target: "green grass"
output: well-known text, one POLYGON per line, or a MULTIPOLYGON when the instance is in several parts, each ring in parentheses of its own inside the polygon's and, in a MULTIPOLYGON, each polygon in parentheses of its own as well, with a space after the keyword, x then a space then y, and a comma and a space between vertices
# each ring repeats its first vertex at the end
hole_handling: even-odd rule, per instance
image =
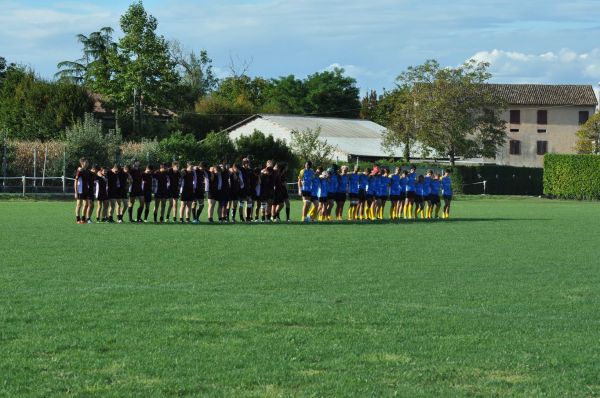
POLYGON ((75 225, 70 202, 0 201, 0 396, 268 396, 561 396, 600 396, 600 257, 598 249, 600 203, 513 199, 474 199, 455 201, 454 216, 450 221, 370 224, 286 225, 75 225))

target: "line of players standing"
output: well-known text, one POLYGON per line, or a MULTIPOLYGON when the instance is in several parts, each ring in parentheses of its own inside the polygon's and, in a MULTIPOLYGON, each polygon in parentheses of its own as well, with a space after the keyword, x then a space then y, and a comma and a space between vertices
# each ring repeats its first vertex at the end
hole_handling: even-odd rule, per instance
POLYGON ((96 202, 96 222, 103 222, 123 222, 126 209, 131 222, 147 222, 150 210, 150 203, 154 200, 154 222, 169 221, 172 213, 174 222, 186 222, 198 223, 204 207, 205 197, 208 204, 208 222, 214 222, 214 213, 216 209, 219 222, 235 222, 238 209, 240 221, 280 221, 280 212, 285 207, 287 221, 290 221, 290 204, 285 181, 286 165, 268 161, 264 168, 252 168, 248 158, 243 158, 241 168, 238 164, 228 165, 221 164, 209 167, 204 161, 196 165, 189 161, 182 170, 178 162, 173 162, 169 168, 163 163, 156 170, 149 164, 143 171, 138 160, 130 166, 115 165, 111 168, 94 166, 90 168, 87 159, 81 158, 79 167, 76 172, 74 186, 76 202, 76 215, 77 223, 90 223, 96 202), (136 217, 134 217, 134 205, 138 203, 136 217))

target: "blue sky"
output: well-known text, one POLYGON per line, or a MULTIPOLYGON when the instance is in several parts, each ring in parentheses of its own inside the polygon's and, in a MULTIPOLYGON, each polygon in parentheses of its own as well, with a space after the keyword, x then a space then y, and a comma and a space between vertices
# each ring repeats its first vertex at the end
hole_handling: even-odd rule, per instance
MULTIPOLYGON (((178 39, 187 50, 208 50, 219 75, 226 75, 230 58, 251 60, 249 74, 270 77, 294 74, 300 77, 337 66, 345 67, 348 74, 356 78, 362 91, 393 87, 395 77, 408 66, 419 64, 429 58, 435 58, 445 65, 457 65, 470 58, 490 61, 495 82, 586 83, 598 87, 600 74, 600 0, 540 1, 487 0, 483 1, 393 0, 304 0, 286 1, 264 0, 233 1, 147 0, 144 6, 159 20, 159 32, 168 39, 178 39)), ((103 26, 118 28, 119 17, 127 8, 129 1, 68 1, 0 0, 0 54, 10 61, 28 64, 44 77, 52 77, 58 61, 75 59, 80 56, 80 47, 74 36, 78 33, 86 34, 103 26)))

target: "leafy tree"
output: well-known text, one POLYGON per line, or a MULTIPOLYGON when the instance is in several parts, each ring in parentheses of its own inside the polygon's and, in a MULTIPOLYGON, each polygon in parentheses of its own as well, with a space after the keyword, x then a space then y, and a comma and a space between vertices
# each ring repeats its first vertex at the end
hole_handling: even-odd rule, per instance
POLYGON ((293 130, 291 133, 291 146, 292 150, 298 157, 301 162, 311 161, 315 165, 324 165, 330 162, 336 149, 336 147, 328 143, 325 139, 321 139, 321 128, 320 126, 315 129, 308 129, 301 131, 293 130))
POLYGON ((373 120, 376 116, 377 109, 379 105, 379 98, 375 90, 370 90, 361 100, 361 107, 359 115, 360 119, 373 120))
POLYGON ((403 157, 406 162, 410 162, 410 157, 411 149, 417 138, 416 115, 416 109, 414 100, 411 90, 405 86, 399 87, 389 92, 385 92, 379 100, 377 105, 373 111, 371 111, 373 120, 386 127, 386 131, 384 134, 382 145, 384 149, 392 153, 394 148, 400 147, 403 151, 403 157))
POLYGON ((203 151, 201 145, 192 134, 185 134, 179 131, 158 142, 158 158, 164 162, 169 162, 173 160, 184 161, 196 161, 203 158, 203 151))
POLYGON ((596 113, 589 118, 580 128, 577 133, 577 140, 575 149, 581 154, 600 154, 600 113, 596 113))
POLYGON ((489 64, 471 60, 456 68, 442 68, 436 60, 430 60, 416 67, 410 67, 397 78, 399 86, 408 87, 412 91, 415 103, 415 123, 418 130, 417 138, 425 145, 449 156, 450 162, 454 165, 457 156, 472 157, 482 156, 493 157, 506 140, 505 123, 499 114, 505 105, 493 92, 485 87, 484 83, 490 79, 491 75, 488 71, 489 64))
POLYGON ((5 130, 9 138, 28 139, 38 139, 45 140, 59 137, 66 128, 79 118, 83 117, 84 113, 92 110, 92 102, 86 90, 82 87, 66 82, 48 82, 36 77, 33 71, 17 66, 11 66, 6 71, 2 86, 0 88, 0 129, 5 130))
POLYGON ((304 83, 307 91, 306 98, 309 113, 330 116, 349 118, 354 118, 358 117, 361 106, 359 99, 359 89, 356 85, 356 79, 344 75, 344 68, 336 68, 332 71, 319 72, 308 76, 304 83))
POLYGON ((92 114, 86 113, 83 119, 78 120, 71 126, 66 129, 65 136, 67 157, 70 165, 75 167, 79 158, 83 156, 88 158, 91 164, 108 165, 115 161, 117 156, 122 139, 121 134, 119 130, 111 130, 106 133, 103 132, 102 123, 94 118, 92 114))
POLYGON ((266 100, 261 110, 263 113, 284 114, 301 114, 309 112, 309 105, 307 101, 307 89, 303 81, 291 75, 277 79, 271 79, 265 91, 266 100))
POLYGON ((205 160, 212 164, 216 164, 220 162, 233 162, 236 157, 236 153, 234 144, 228 134, 219 132, 217 133, 213 132, 208 134, 206 138, 201 143, 205 160))
POLYGON ((252 134, 247 136, 241 136, 235 140, 234 144, 239 157, 251 156, 254 164, 263 165, 270 159, 278 161, 284 161, 293 166, 297 163, 294 155, 284 140, 276 139, 271 135, 265 136, 261 131, 255 130, 252 134))

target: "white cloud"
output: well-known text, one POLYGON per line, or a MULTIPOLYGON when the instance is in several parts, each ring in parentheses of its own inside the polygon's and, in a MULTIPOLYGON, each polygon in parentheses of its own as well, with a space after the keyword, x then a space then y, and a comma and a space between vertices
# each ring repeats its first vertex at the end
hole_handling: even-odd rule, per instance
POLYGON ((491 51, 481 51, 474 54, 471 58, 481 61, 489 62, 491 65, 490 69, 494 81, 545 83, 587 83, 596 86, 600 79, 600 48, 595 48, 585 52, 578 52, 565 48, 555 52, 548 52, 537 54, 507 51, 495 49, 491 51))

